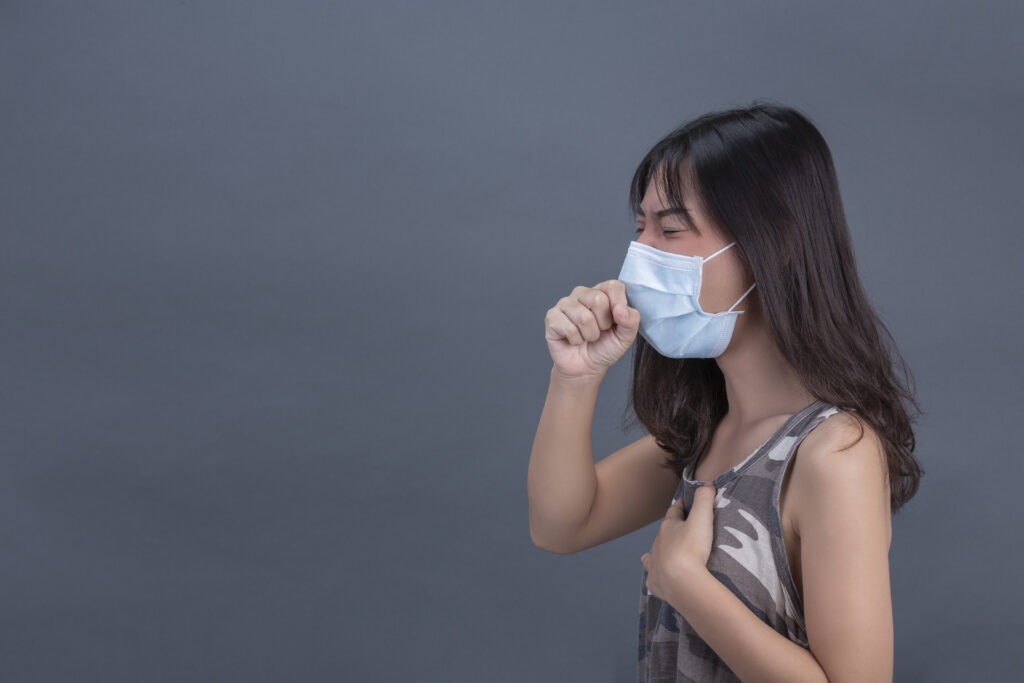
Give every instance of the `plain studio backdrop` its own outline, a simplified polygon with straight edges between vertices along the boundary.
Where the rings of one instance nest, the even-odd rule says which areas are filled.
[[[573,556],[554,555],[531,545],[525,474],[552,364],[543,337],[544,312],[574,287],[616,277],[634,228],[627,204],[628,181],[644,152],[673,127],[704,112],[768,98],[808,113],[832,148],[863,282],[914,373],[925,416],[916,424],[922,488],[895,521],[891,556],[897,681],[1007,680],[1019,674],[1021,528],[1022,288],[1022,4],[1014,2],[776,2],[436,2],[10,1],[0,3],[0,326],[3,364],[0,426],[0,681],[634,681],[642,565],[658,525]],[[629,367],[620,360],[602,385],[592,433],[596,461],[643,435],[620,431]]]

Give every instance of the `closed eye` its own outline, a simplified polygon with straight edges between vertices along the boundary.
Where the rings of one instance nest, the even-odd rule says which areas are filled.
[[[677,233],[683,230],[662,230],[663,234],[668,235]],[[638,234],[643,232],[644,228],[636,228],[635,233]]]

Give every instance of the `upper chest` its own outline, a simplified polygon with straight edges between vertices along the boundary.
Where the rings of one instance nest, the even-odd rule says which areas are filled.
[[[795,530],[793,519],[800,494],[798,487],[792,485],[792,474],[799,448],[799,443],[786,462],[781,481],[778,506],[784,550],[792,577],[802,601],[803,595],[800,556],[800,539]],[[712,481],[736,466],[742,463],[743,459],[737,460],[734,455],[731,461],[727,456],[728,452],[752,453],[757,446],[756,442],[748,451],[744,450],[750,442],[748,438],[746,445],[728,447],[723,440],[717,448],[713,446],[697,464],[692,478],[698,481]]]

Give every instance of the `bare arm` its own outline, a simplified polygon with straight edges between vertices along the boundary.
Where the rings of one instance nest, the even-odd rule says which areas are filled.
[[[863,439],[846,450],[839,450],[857,440],[860,432],[854,413],[842,412],[827,419],[806,437],[805,442],[815,437],[795,462],[791,486],[800,488],[794,509],[794,527],[801,539],[801,565],[808,643],[832,682],[893,680],[894,636],[888,555],[891,539],[890,493],[884,449],[874,430],[865,423]]]
[[[531,540],[539,547],[557,552],[568,545],[573,534],[587,518],[596,490],[596,472],[590,438],[594,406],[602,377],[578,381],[560,376],[556,368],[552,368],[549,389],[534,441],[528,468],[528,491]]]
[[[578,286],[545,314],[545,337],[554,362],[550,376],[550,384],[533,445],[528,470],[528,490],[531,540],[539,547],[557,553],[572,553],[621,535],[656,519],[675,486],[671,470],[651,466],[666,455],[649,439],[636,442],[613,454],[595,466],[590,435],[597,392],[609,366],[621,358],[637,335],[641,314],[628,306],[623,282],[611,279],[591,287]]]
[[[800,539],[805,619],[810,650],[803,648],[767,625],[706,568],[673,584],[669,601],[741,680],[756,683],[804,681],[843,683],[892,681],[893,662],[893,631],[887,554],[891,536],[887,474],[880,444],[867,425],[861,442],[845,451],[839,449],[860,434],[848,413],[838,413],[810,432],[798,448],[790,486],[792,491],[799,490],[794,520]]]
[[[552,381],[534,446],[528,474],[531,538],[537,547],[563,554],[579,552],[625,535],[650,524],[662,517],[680,481],[674,472],[664,466],[668,453],[648,434],[609,455],[594,465],[590,433],[597,386],[563,385],[553,373]]]

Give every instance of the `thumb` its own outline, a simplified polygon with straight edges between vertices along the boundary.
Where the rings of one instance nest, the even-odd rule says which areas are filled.
[[[640,313],[636,309],[620,304],[616,304],[613,308],[613,312],[614,320],[617,326],[616,332],[620,338],[630,340],[635,336],[640,320]]]
[[[714,516],[714,502],[717,493],[717,489],[711,482],[698,487],[694,495],[694,499],[687,520],[692,521],[695,517],[698,519],[706,519],[709,524]]]

